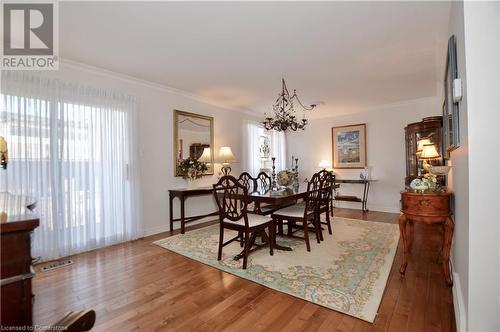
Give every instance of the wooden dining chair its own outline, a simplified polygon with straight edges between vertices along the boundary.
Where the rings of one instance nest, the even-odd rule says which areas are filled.
[[[246,187],[239,183],[237,179],[231,176],[223,176],[217,183],[213,185],[214,191],[214,196],[219,210],[220,234],[218,252],[218,260],[221,260],[223,247],[234,241],[240,240],[240,235],[224,242],[224,229],[235,230],[239,234],[244,234],[243,269],[247,269],[248,256],[257,235],[267,229],[269,233],[269,237],[270,255],[273,255],[273,244],[275,240],[275,227],[274,222],[271,218],[261,215],[247,213],[248,195],[248,191]]]
[[[272,180],[270,176],[265,172],[260,172],[255,179],[256,187],[255,189],[258,190],[264,190],[262,191],[270,190],[271,188]]]
[[[308,183],[306,196],[304,202],[296,204],[280,209],[272,214],[275,224],[281,224],[286,220],[288,223],[288,236],[305,239],[307,251],[311,251],[308,231],[309,229],[309,225],[311,225],[315,231],[317,242],[320,243],[320,237],[319,230],[320,226],[318,220],[318,215],[321,198],[321,181],[318,173],[315,173]],[[304,237],[300,237],[293,235],[294,231],[293,232],[294,227],[297,231],[302,230],[304,234]],[[297,226],[298,222],[301,226]]]
[[[322,170],[318,173],[321,183],[322,181],[321,190],[321,197],[319,209],[318,214],[319,222],[320,226],[322,225],[326,225],[328,229],[329,234],[332,235],[332,231],[330,219],[330,213],[332,210],[332,195],[333,189],[335,182],[335,176],[330,172],[326,170]],[[326,214],[326,220],[321,222],[321,216],[322,212]],[[321,240],[323,240],[322,228],[320,227],[319,232]]]
[[[94,310],[81,310],[83,311],[71,312],[68,313],[57,322],[46,330],[51,331],[58,331],[79,332],[90,331],[93,327],[95,323],[96,318],[96,314]]]
[[[253,178],[248,172],[245,172],[241,173],[238,179],[238,183],[239,183],[247,188],[248,193],[250,193],[256,190],[257,190],[257,183],[256,178]]]

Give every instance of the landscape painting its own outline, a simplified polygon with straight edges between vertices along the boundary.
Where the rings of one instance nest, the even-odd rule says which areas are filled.
[[[341,126],[332,128],[332,139],[333,161],[333,168],[364,168],[366,165],[366,124],[356,124],[358,125]]]

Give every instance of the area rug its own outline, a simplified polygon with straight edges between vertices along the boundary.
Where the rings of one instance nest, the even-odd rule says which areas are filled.
[[[324,231],[325,241],[317,244],[313,233],[310,233],[311,241],[311,252],[307,252],[304,240],[277,236],[277,243],[294,248],[292,251],[275,250],[274,255],[270,257],[268,247],[250,254],[247,271],[242,269],[242,260],[236,261],[232,258],[241,251],[239,243],[234,242],[223,248],[223,256],[221,261],[217,261],[217,253],[219,237],[219,224],[213,225],[156,241],[156,245],[238,276],[258,283],[268,287],[317,304],[373,323],[380,304],[394,258],[399,238],[398,226],[393,224],[342,218],[335,218],[332,224],[333,236]],[[233,231],[226,231],[225,241],[236,235]]]

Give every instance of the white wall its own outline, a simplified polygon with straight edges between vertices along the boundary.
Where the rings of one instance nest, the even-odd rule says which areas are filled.
[[[173,146],[173,110],[175,109],[207,115],[214,117],[215,143],[215,152],[222,146],[231,146],[234,154],[240,161],[243,156],[242,144],[243,138],[243,121],[252,116],[239,112],[225,109],[208,104],[184,93],[107,71],[65,61],[57,72],[45,72],[40,74],[47,75],[82,84],[133,95],[138,98],[138,139],[140,159],[140,177],[142,204],[142,217],[140,221],[145,235],[152,234],[168,230],[169,226],[168,213],[168,189],[186,187],[186,181],[179,177],[174,177]],[[188,215],[207,213],[215,211],[215,205],[211,196],[189,198],[186,207]],[[205,176],[200,181],[200,186],[207,186],[217,181],[217,175],[220,165],[215,164],[215,176]],[[233,166],[233,173],[239,173],[242,165],[238,163]],[[176,198],[174,207],[175,216],[178,216],[178,201]],[[176,223],[175,228],[180,226]]]
[[[499,99],[500,89],[499,75],[500,43],[500,2],[464,2],[465,51],[467,80],[467,109],[469,160],[469,278],[468,301],[468,326],[470,331],[500,331],[500,325],[500,269],[499,207],[500,203],[499,175],[500,163],[500,128],[499,123],[500,103]]]
[[[454,299],[455,315],[458,331],[464,331],[467,325],[466,320],[468,310],[469,258],[469,171],[468,160],[469,156],[468,147],[467,102],[467,82],[465,61],[465,50],[463,8],[463,2],[457,1],[451,3],[451,7],[449,29],[449,36],[455,35],[456,39],[457,53],[457,61],[458,77],[462,79],[463,85],[463,97],[459,105],[460,133],[460,147],[450,153],[449,165],[453,166],[448,178],[448,185],[450,189],[454,194],[454,215],[453,217],[455,225],[452,252],[452,262],[454,274]],[[443,74],[445,70],[443,67]]]
[[[455,224],[455,231],[453,239],[452,255],[453,275],[454,281],[453,292],[455,311],[455,318],[458,331],[464,331],[467,327],[467,319],[469,292],[469,183],[469,154],[468,139],[467,116],[467,78],[465,68],[464,12],[463,11],[463,2],[457,1],[451,4],[449,31],[449,35],[455,35],[457,46],[457,61],[458,77],[462,79],[463,84],[462,89],[464,95],[459,105],[460,133],[460,147],[450,153],[449,165],[453,166],[448,179],[448,185],[454,196],[454,213],[453,217]],[[443,67],[443,74],[445,70]]]
[[[400,191],[404,189],[405,167],[405,149],[404,128],[407,124],[420,121],[423,117],[441,115],[442,109],[442,99],[437,97],[431,97],[386,105],[382,105],[364,112],[334,117],[311,120],[309,125],[305,131],[287,134],[287,152],[290,159],[292,154],[299,158],[299,169],[301,180],[305,177],[310,178],[313,173],[319,170],[318,163],[323,159],[332,161],[332,143],[331,128],[337,126],[366,123],[367,145],[367,163],[371,168],[372,178],[379,180],[371,186],[368,201],[368,208],[372,210],[392,212],[399,212]],[[343,194],[362,195],[362,187],[358,185],[352,185],[342,184],[340,190]],[[339,178],[352,178],[357,179],[361,170],[351,170],[339,169],[334,171]],[[360,208],[360,204],[341,202],[340,206]]]

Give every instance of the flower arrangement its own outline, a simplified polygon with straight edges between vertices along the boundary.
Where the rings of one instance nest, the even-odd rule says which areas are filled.
[[[425,173],[422,178],[418,178],[413,180],[410,185],[411,188],[415,190],[419,190],[423,191],[427,190],[434,191],[438,190],[440,187],[436,175],[431,173]]]
[[[288,170],[284,170],[277,173],[277,181],[279,185],[284,186],[290,186],[295,180],[297,176],[296,172],[295,172]]]
[[[185,179],[192,180],[203,177],[201,175],[209,169],[206,164],[195,159],[191,158],[186,158],[188,159],[183,159],[179,161],[177,168],[179,174]]]

